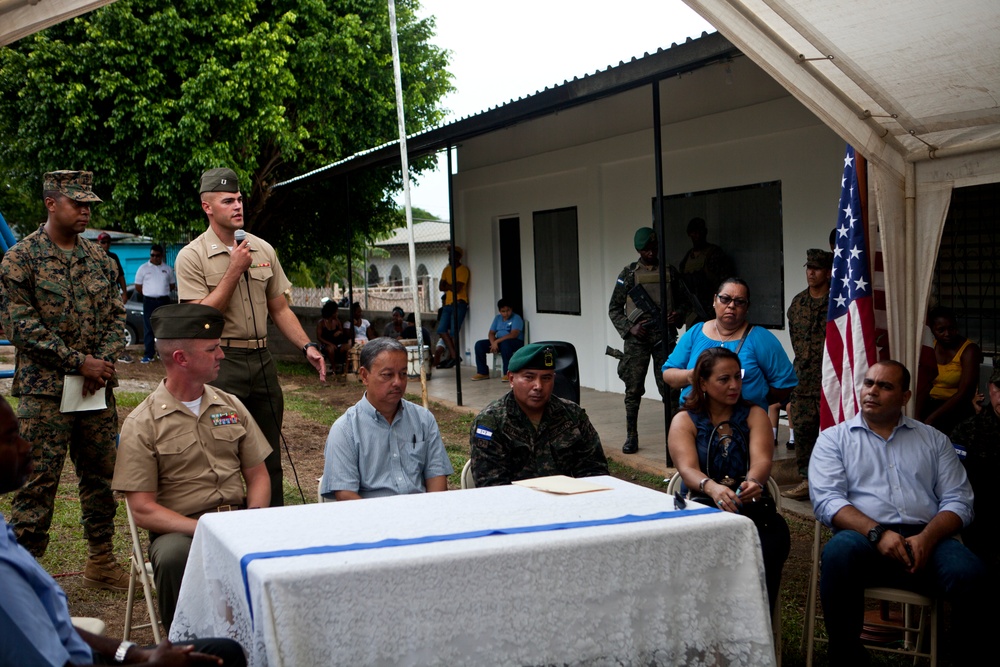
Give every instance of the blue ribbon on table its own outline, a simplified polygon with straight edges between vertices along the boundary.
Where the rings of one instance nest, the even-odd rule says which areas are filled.
[[[248,576],[248,566],[254,560],[355,551],[480,538],[496,535],[510,535],[634,523],[699,515],[720,512],[716,507],[705,507],[698,509],[662,512],[646,515],[627,515],[611,518],[493,529],[486,529],[457,533],[409,538],[390,538],[373,542],[361,542],[338,545],[328,545],[245,554],[239,562],[252,624],[254,619]]]

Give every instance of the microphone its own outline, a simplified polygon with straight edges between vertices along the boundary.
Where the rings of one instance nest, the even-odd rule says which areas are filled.
[[[247,237],[247,233],[243,228],[235,230],[234,235],[234,240],[237,245],[243,242]],[[249,287],[249,268],[244,273],[244,277]]]

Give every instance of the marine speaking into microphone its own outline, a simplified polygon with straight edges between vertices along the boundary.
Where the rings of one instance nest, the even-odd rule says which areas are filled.
[[[325,361],[316,344],[310,341],[283,294],[291,287],[272,245],[254,235],[252,246],[236,247],[249,236],[244,230],[244,204],[237,174],[230,168],[218,168],[205,171],[200,180],[201,206],[210,227],[178,253],[175,267],[179,297],[182,302],[198,302],[215,307],[226,316],[220,342],[225,353],[217,380],[212,385],[239,398],[263,432],[273,450],[265,462],[271,482],[270,507],[283,505],[280,435],[284,409],[283,398],[267,339],[268,317],[288,341],[300,348],[325,383]],[[247,277],[246,299],[237,290],[241,276]]]

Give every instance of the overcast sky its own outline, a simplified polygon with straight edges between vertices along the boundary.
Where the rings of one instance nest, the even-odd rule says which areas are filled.
[[[451,70],[457,91],[443,100],[443,106],[451,111],[446,123],[536,92],[547,87],[653,52],[715,29],[680,0],[578,0],[574,2],[559,0],[508,0],[496,3],[465,0],[421,0],[422,14],[436,16],[436,45],[451,51]],[[445,219],[449,213],[443,155],[438,173],[421,177],[421,183],[412,189],[411,204]],[[402,193],[396,198],[402,207]]]

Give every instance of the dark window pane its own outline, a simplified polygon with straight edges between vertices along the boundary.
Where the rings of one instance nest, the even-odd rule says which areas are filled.
[[[580,315],[581,311],[577,209],[573,207],[561,209],[533,213],[535,277],[537,312]]]

